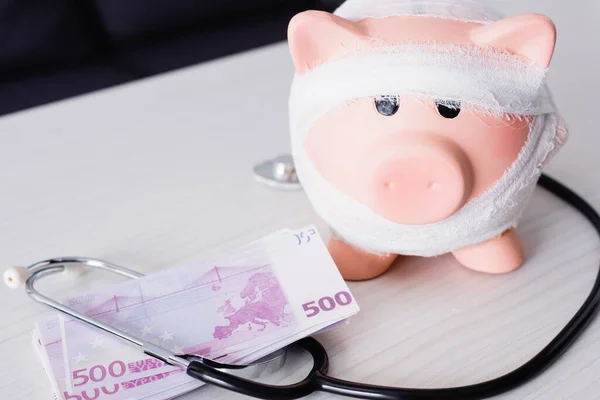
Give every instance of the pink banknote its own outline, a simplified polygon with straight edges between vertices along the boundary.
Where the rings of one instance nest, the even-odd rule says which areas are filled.
[[[281,231],[226,253],[193,260],[182,265],[134,280],[127,281],[100,292],[86,293],[67,300],[66,304],[109,325],[176,353],[197,354],[228,363],[253,361],[289,344],[346,319],[360,310],[337,269],[316,229],[308,227],[297,231]],[[67,386],[71,389],[88,389],[96,386],[97,381],[118,383],[149,377],[169,377],[176,369],[146,356],[137,348],[73,320],[65,319],[63,325],[63,352]]]

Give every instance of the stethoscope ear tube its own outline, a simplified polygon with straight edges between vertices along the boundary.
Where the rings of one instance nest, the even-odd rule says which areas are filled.
[[[203,362],[193,361],[186,371],[192,377],[234,392],[261,399],[288,400],[297,399],[317,391],[321,391],[353,398],[387,400],[444,399],[469,400],[489,398],[511,390],[536,377],[554,363],[582,333],[598,311],[600,304],[600,266],[595,282],[590,293],[578,311],[552,341],[530,360],[516,369],[502,376],[485,382],[459,387],[427,389],[421,389],[379,386],[347,381],[328,376],[328,358],[325,349],[313,338],[302,339],[296,343],[312,355],[314,364],[311,371],[303,381],[290,385],[275,386],[251,381],[231,375]],[[572,206],[588,219],[600,237],[600,215],[581,197],[549,176],[542,174],[538,184]]]
[[[187,368],[187,374],[194,378],[221,388],[257,398],[271,400],[289,400],[302,398],[316,391],[322,390],[321,385],[321,378],[327,374],[329,365],[327,353],[321,344],[313,338],[304,338],[296,342],[298,346],[309,352],[313,359],[313,367],[305,379],[297,383],[286,385],[272,385],[255,382],[247,379],[238,377],[217,369],[215,363],[209,360],[204,360],[192,361]],[[223,369],[222,363],[219,367]]]
[[[180,355],[102,323],[41,294],[33,288],[35,281],[41,277],[62,272],[68,264],[76,264],[104,270],[135,279],[144,275],[105,261],[86,258],[71,257],[42,261],[29,267],[25,271],[29,276],[26,282],[27,293],[35,300],[82,322],[113,335],[141,348],[144,352],[169,364],[185,369],[188,375],[209,384],[252,397],[273,400],[289,400],[298,399],[319,391],[355,398],[385,400],[444,399],[471,400],[488,398],[511,390],[534,378],[554,363],[569,347],[585,329],[597,312],[600,305],[600,266],[591,292],[577,312],[555,338],[530,360],[516,369],[500,377],[484,382],[460,387],[431,389],[420,389],[379,386],[347,381],[328,376],[329,360],[326,352],[322,345],[314,338],[304,338],[295,343],[313,357],[313,366],[306,378],[297,383],[286,385],[273,385],[256,382],[227,373],[244,367],[223,364],[193,355]],[[588,219],[600,237],[600,216],[585,200],[563,185],[546,175],[542,175],[538,184],[559,197],[572,206]],[[22,276],[17,274],[15,279]]]

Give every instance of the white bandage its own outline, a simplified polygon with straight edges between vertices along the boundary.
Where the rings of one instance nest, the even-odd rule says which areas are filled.
[[[556,112],[550,92],[545,83],[545,69],[519,56],[474,46],[408,44],[399,46],[383,46],[321,65],[294,79],[290,99],[290,124],[292,148],[297,174],[314,208],[340,238],[353,245],[371,252],[427,256],[434,256],[488,240],[517,225],[544,166],[567,138],[566,128]],[[333,109],[355,99],[380,95],[401,95],[428,96],[436,99],[461,101],[462,107],[500,115],[508,114],[536,116],[526,144],[509,170],[484,194],[470,201],[449,218],[436,223],[424,225],[403,225],[386,219],[337,189],[320,175],[306,154],[304,147],[304,138],[316,121]],[[359,7],[351,8],[350,3],[361,3],[356,0],[347,2],[340,10],[357,20]],[[434,10],[442,1],[427,2],[419,1],[419,5],[432,3]],[[387,4],[416,3],[404,1],[395,2],[387,0]],[[386,3],[378,0],[361,0],[365,2]],[[369,7],[369,16],[375,11]],[[459,14],[456,10],[452,18]]]
[[[502,18],[501,14],[485,6],[482,1],[470,0],[398,0],[394,1],[386,0],[348,0],[341,5],[335,12],[335,14],[351,21],[356,21],[367,18],[385,18],[391,16],[411,16],[436,17],[474,23],[487,24],[491,23]]]
[[[305,133],[315,121],[334,108],[352,100],[389,94],[427,96],[440,100],[458,100],[466,106],[497,114],[537,115],[553,112],[555,107],[544,83],[546,70],[530,60],[505,52],[473,45],[469,46],[448,44],[426,45],[407,44],[396,46],[381,46],[356,55],[328,62],[299,76],[295,76],[290,95],[290,114],[292,129],[300,134]]]

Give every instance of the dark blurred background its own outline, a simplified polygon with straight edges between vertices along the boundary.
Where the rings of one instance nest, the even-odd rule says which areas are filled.
[[[333,10],[344,0],[50,0],[0,0],[0,115],[9,113],[123,83],[276,42],[285,40],[288,22],[294,14],[307,9]]]

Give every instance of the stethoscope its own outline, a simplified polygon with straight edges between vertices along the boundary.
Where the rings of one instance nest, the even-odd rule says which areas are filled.
[[[203,382],[252,397],[277,400],[298,399],[318,391],[362,399],[479,399],[488,398],[508,391],[527,382],[542,372],[558,359],[584,330],[595,315],[600,303],[600,268],[591,292],[577,312],[555,338],[536,355],[520,367],[502,376],[485,382],[453,388],[423,389],[378,386],[338,379],[328,375],[329,361],[326,350],[316,339],[309,337],[300,340],[294,344],[309,353],[313,360],[312,369],[302,381],[287,385],[274,385],[261,383],[233,373],[257,366],[260,362],[249,366],[229,365],[191,354],[178,354],[117,329],[78,312],[39,293],[34,287],[34,283],[42,277],[65,271],[71,263],[108,271],[133,279],[141,278],[142,274],[108,262],[86,258],[57,258],[36,263],[26,268],[10,269],[5,274],[5,282],[14,288],[24,281],[29,296],[35,300],[71,317],[139,347],[143,352],[166,363],[186,370],[188,375]],[[575,193],[547,175],[542,175],[538,184],[565,201],[585,216],[600,236],[600,216],[588,203]],[[258,171],[267,174],[278,174],[281,181],[294,179],[293,170],[285,167],[287,160],[279,159]],[[292,181],[289,186],[293,188],[298,184]]]

